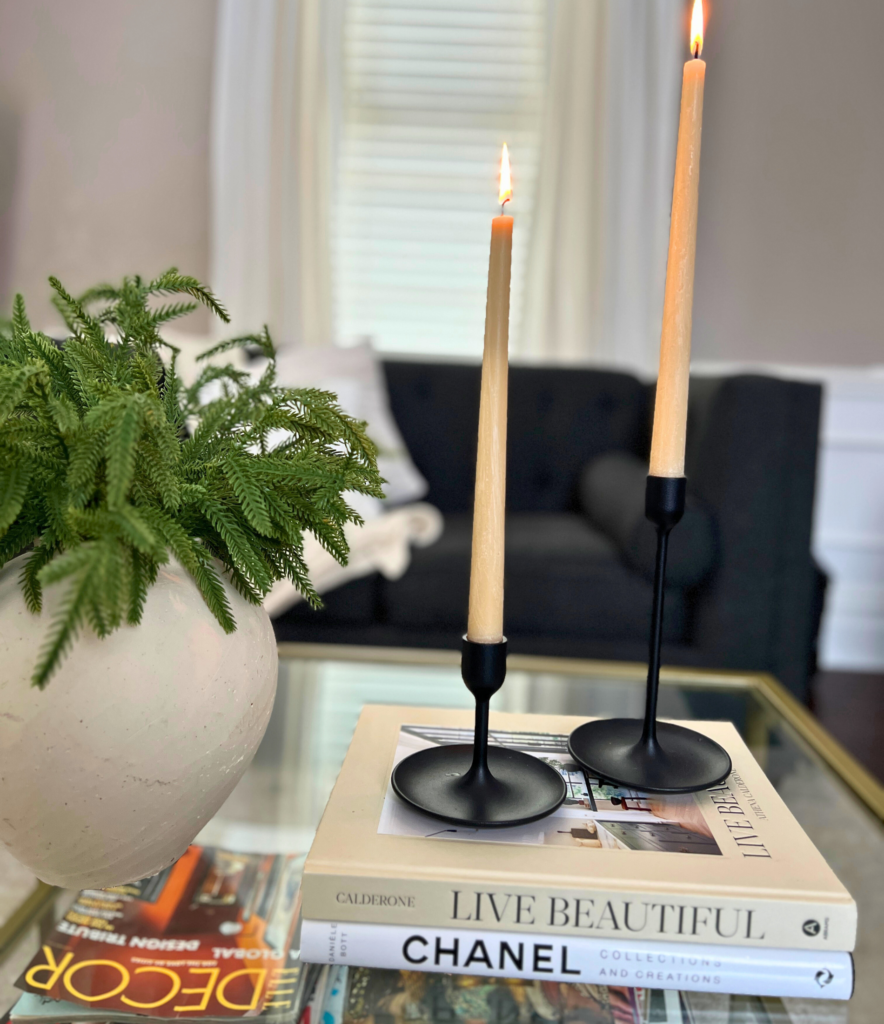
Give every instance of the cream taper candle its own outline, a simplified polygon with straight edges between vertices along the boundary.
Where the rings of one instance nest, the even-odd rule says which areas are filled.
[[[706,65],[701,59],[703,24],[702,0],[695,0],[691,28],[692,57],[684,67],[664,303],[659,372],[657,384],[649,474],[661,477],[682,477],[684,470],[697,221],[699,174],[704,89]]]
[[[467,635],[469,640],[481,643],[499,643],[503,638],[503,599],[505,520],[507,406],[508,340],[513,216],[500,215],[493,219],[490,251],[480,403],[468,624]],[[511,196],[508,154],[505,145],[501,163],[500,202],[505,203]]]

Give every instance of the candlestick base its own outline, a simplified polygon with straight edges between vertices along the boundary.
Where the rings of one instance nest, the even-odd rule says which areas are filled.
[[[512,827],[533,822],[555,811],[566,797],[566,785],[561,775],[547,763],[520,751],[488,745],[489,698],[503,685],[506,669],[506,639],[498,644],[477,644],[463,637],[462,674],[465,683],[476,699],[474,743],[437,746],[414,753],[395,766],[391,779],[393,789],[400,798],[421,812],[449,823],[476,828]]]
[[[656,737],[649,742],[643,735],[643,720],[618,718],[588,722],[578,727],[569,738],[569,752],[590,774],[608,782],[645,792],[676,794],[702,790],[722,782],[731,772],[731,758],[719,744],[702,734],[674,724],[656,721]]]
[[[488,772],[484,777],[471,772],[474,756],[474,746],[470,744],[452,744],[418,751],[397,764],[392,776],[393,788],[399,797],[421,812],[449,823],[480,828],[510,827],[530,823],[546,816],[558,808],[564,800],[565,786],[563,779],[552,767],[532,756],[518,751],[492,746],[487,749]]]

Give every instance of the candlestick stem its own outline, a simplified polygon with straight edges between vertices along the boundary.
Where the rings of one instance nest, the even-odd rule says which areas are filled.
[[[391,781],[397,795],[417,810],[445,821],[473,828],[510,827],[535,821],[551,813],[560,806],[566,795],[565,783],[560,773],[543,761],[519,750],[489,745],[489,701],[503,683],[506,670],[506,643],[476,643],[464,637],[461,667],[463,679],[476,701],[473,744],[455,744],[431,747],[412,754],[395,766]]]
[[[652,610],[646,697],[646,704],[642,737],[642,743],[648,746],[656,746],[656,721],[661,655],[666,563],[670,529],[658,526]]]
[[[653,589],[645,713],[643,720],[613,719],[592,721],[578,727],[568,739],[571,755],[592,775],[613,783],[646,792],[683,793],[705,789],[723,780],[731,770],[731,759],[721,746],[704,735],[677,725],[657,722],[667,552],[670,532],[683,516],[685,505],[685,477],[648,476],[646,492],[646,516],[657,528],[657,544]]]
[[[490,698],[500,689],[505,679],[507,644],[505,640],[498,644],[476,644],[465,638],[462,647],[461,672],[463,680],[475,699],[474,741],[472,749],[472,760],[469,770],[459,784],[466,786],[486,786],[496,783],[489,768],[488,756]]]
[[[488,766],[488,756],[487,752],[490,702],[486,700],[477,700],[475,714],[473,758],[469,773],[469,778],[479,780],[486,780],[490,774]]]
[[[659,477],[649,476],[647,482],[645,508],[646,517],[657,527],[657,541],[652,604],[645,714],[642,735],[642,743],[649,747],[656,746],[657,737],[656,722],[661,654],[666,568],[669,535],[672,529],[683,518],[685,503],[685,477]]]

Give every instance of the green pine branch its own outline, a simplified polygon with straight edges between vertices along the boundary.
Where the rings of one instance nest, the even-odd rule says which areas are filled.
[[[41,614],[45,586],[59,585],[61,593],[33,674],[34,685],[44,687],[83,628],[104,637],[124,623],[138,624],[160,566],[173,557],[189,572],[224,632],[237,627],[219,572],[250,602],[259,603],[278,579],[289,579],[313,606],[320,604],[303,558],[304,533],[309,532],[342,563],[348,556],[344,525],[361,521],[342,496],[347,490],[382,497],[375,450],[362,425],[339,410],[335,396],[311,389],[285,389],[276,384],[274,347],[268,331],[237,337],[202,354],[206,358],[243,346],[256,347],[268,360],[260,378],[230,366],[207,365],[194,385],[185,388],[177,373],[177,350],[160,337],[161,326],[204,305],[227,323],[227,312],[206,286],[173,268],[150,281],[132,275],[119,286],[102,284],[75,298],[56,278],[49,279],[70,335],[62,347],[31,328],[21,295],[15,298],[11,319],[0,328],[0,565],[28,551],[19,579],[27,608]],[[207,384],[218,381],[221,394],[205,404],[200,397]]]

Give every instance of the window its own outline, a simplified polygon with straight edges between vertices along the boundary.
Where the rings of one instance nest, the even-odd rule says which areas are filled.
[[[547,0],[349,0],[344,33],[344,91],[333,238],[335,333],[345,344],[370,336],[379,350],[464,356],[482,354],[490,220],[496,212],[497,172],[502,143],[508,142],[513,166],[515,220],[510,335],[518,331],[522,279],[531,226],[531,210],[539,153],[539,125],[545,79]]]

